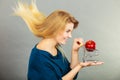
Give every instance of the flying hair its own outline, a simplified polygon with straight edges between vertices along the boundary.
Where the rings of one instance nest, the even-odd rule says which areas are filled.
[[[21,3],[23,2],[18,2],[18,3],[15,9],[14,10],[15,15],[19,16],[24,20],[31,32],[35,35],[39,37],[46,38],[55,37],[59,32],[64,30],[66,26],[67,23],[72,23],[74,24],[74,28],[76,28],[77,27],[79,22],[70,14],[67,12],[63,10],[56,10],[50,14],[50,15],[46,17],[43,13],[39,12],[38,8],[37,8],[35,0],[34,2],[33,0],[31,4]]]
[[[37,36],[41,36],[41,35],[38,29],[40,28],[40,26],[44,21],[46,17],[43,13],[39,12],[38,8],[37,8],[35,0],[33,1],[32,1],[30,5],[25,3],[19,2],[18,3],[16,7],[15,9],[14,7],[14,13],[16,16],[20,16],[26,23],[28,27],[33,34]]]

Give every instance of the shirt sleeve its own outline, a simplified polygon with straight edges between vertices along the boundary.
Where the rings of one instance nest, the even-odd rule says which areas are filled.
[[[47,64],[41,64],[43,65],[38,64],[40,65],[36,65],[32,68],[31,69],[29,72],[28,79],[29,80],[62,80],[54,71],[54,69]]]

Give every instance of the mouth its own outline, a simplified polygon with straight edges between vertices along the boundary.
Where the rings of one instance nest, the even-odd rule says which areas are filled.
[[[63,39],[65,40],[66,43],[68,39],[68,38]]]

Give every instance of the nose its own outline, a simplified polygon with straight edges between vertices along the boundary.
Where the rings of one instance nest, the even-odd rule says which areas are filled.
[[[69,34],[69,38],[72,38],[72,36],[73,35]]]

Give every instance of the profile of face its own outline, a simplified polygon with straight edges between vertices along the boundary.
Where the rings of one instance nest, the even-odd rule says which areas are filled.
[[[74,24],[72,23],[67,23],[65,27],[65,30],[61,31],[57,34],[56,39],[57,43],[62,45],[66,44],[67,40],[72,37],[72,33],[74,26]]]

